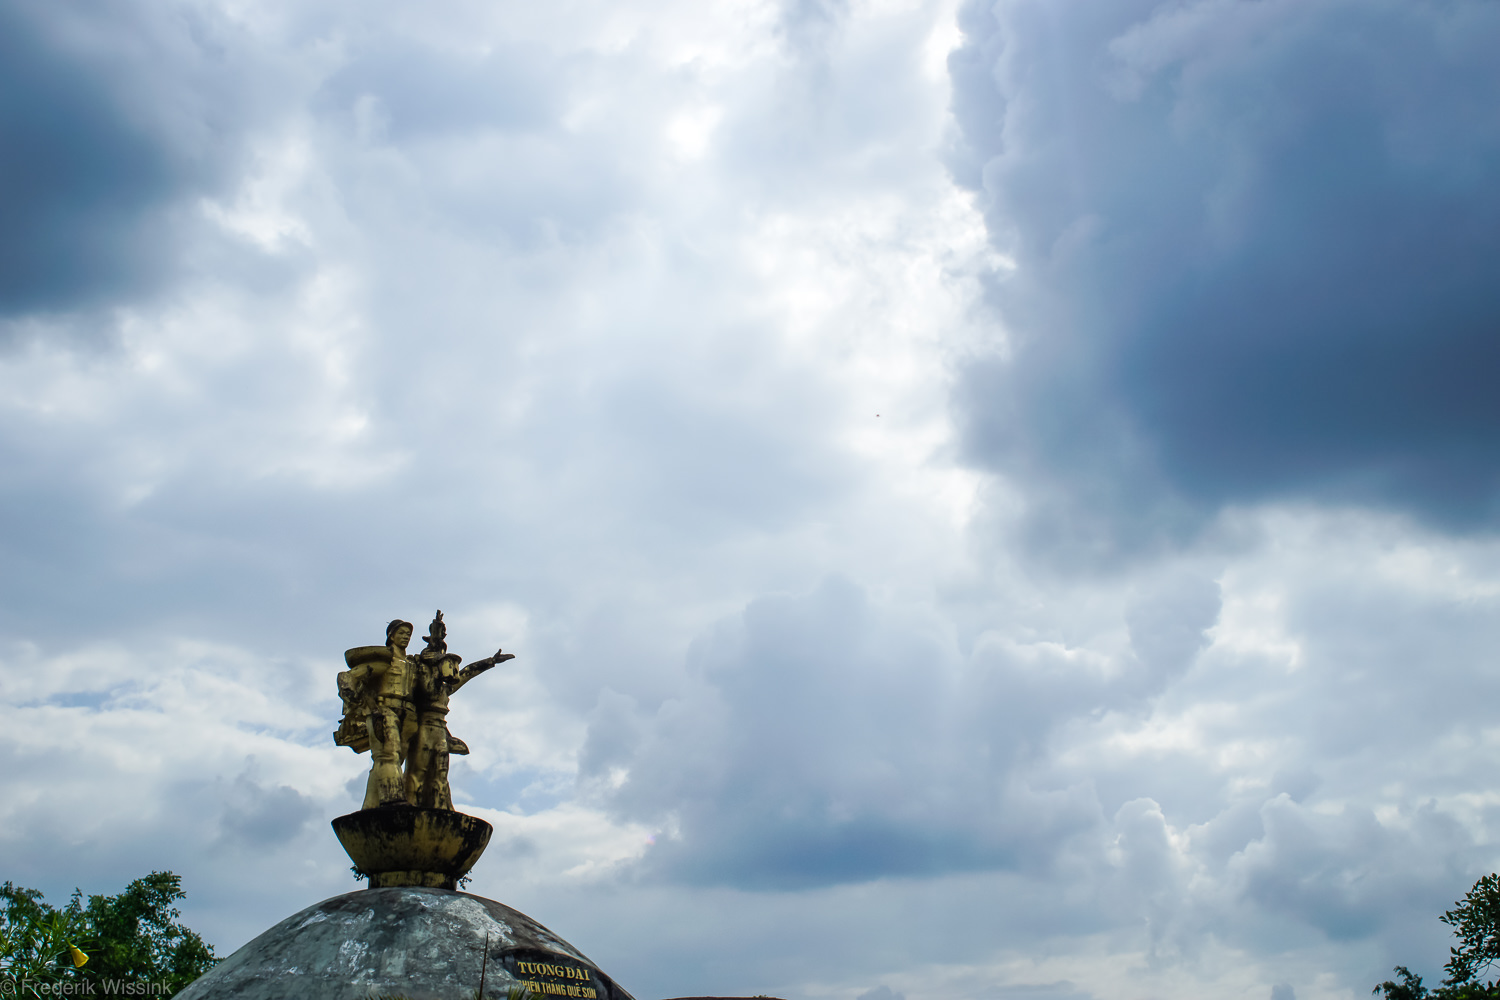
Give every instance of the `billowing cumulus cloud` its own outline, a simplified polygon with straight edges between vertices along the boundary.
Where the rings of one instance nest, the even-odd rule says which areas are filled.
[[[1048,699],[1089,698],[1088,672],[1042,653],[1040,662],[1015,664],[1007,650],[984,647],[969,670],[938,621],[898,621],[848,582],[831,579],[805,599],[763,598],[698,642],[688,658],[698,682],[688,697],[663,703],[614,800],[627,814],[647,819],[666,811],[670,832],[647,853],[644,863],[691,882],[722,882],[749,888],[793,887],[962,870],[1046,864],[1050,845],[1089,824],[1092,804],[1063,788],[1031,789],[1010,771],[1056,716]]]
[[[1048,871],[1073,838],[1098,827],[1100,805],[1087,783],[1057,778],[1044,765],[1057,729],[1075,719],[1114,709],[1133,714],[1196,656],[1218,611],[1217,586],[1188,578],[1132,606],[1131,640],[1143,653],[1110,658],[1045,642],[1021,644],[999,633],[984,633],[963,651],[951,627],[937,616],[878,606],[847,580],[830,579],[805,598],[762,598],[697,641],[687,657],[694,683],[686,697],[665,702],[648,722],[613,692],[602,698],[583,757],[583,777],[626,772],[609,799],[623,814],[669,831],[642,859],[646,867],[689,882],[720,882],[747,888],[792,887],[969,870]]]
[[[952,56],[959,141],[952,159],[956,176],[979,194],[994,241],[1015,267],[994,289],[1009,334],[1002,354],[968,369],[959,400],[974,458],[1021,478],[1036,492],[1035,541],[1085,557],[1189,534],[1219,506],[1297,496],[1372,503],[1460,529],[1494,523],[1500,413],[1487,381],[1497,362],[1500,131],[1490,110],[1500,96],[1500,72],[1489,55],[1500,32],[1500,14],[1491,3],[1151,2],[1098,5],[1015,2],[966,6],[964,46]]]

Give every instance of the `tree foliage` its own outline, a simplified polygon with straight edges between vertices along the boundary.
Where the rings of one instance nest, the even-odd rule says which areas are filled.
[[[69,910],[57,911],[42,901],[42,892],[15,886],[7,881],[0,888],[0,972],[15,980],[31,980],[47,978],[72,965],[67,959],[69,944],[83,935],[80,914]]]
[[[1430,990],[1422,984],[1422,977],[1413,974],[1404,966],[1394,967],[1400,982],[1388,980],[1376,986],[1372,993],[1383,994],[1384,1000],[1500,1000],[1500,978],[1483,979],[1500,969],[1500,874],[1490,874],[1481,878],[1453,908],[1439,918],[1453,928],[1459,944],[1451,947],[1443,984]]]
[[[218,960],[199,935],[176,922],[179,912],[172,904],[185,896],[178,876],[170,872],[153,872],[114,896],[94,895],[86,898],[76,889],[67,905],[56,909],[42,900],[42,893],[6,882],[0,889],[0,972],[13,979],[79,979],[161,983],[167,993],[174,993],[214,966]],[[69,945],[89,956],[86,965],[76,968]]]
[[[1393,970],[1402,982],[1388,980],[1376,986],[1372,993],[1383,993],[1385,1000],[1423,1000],[1433,995],[1422,983],[1422,977],[1412,973],[1404,966],[1396,966]]]
[[[1500,875],[1490,874],[1481,878],[1452,910],[1446,912],[1440,919],[1454,928],[1459,940],[1458,946],[1450,948],[1450,958],[1444,969],[1448,973],[1445,983],[1462,984],[1478,982],[1482,976],[1492,973],[1500,959]],[[1496,990],[1497,982],[1492,979],[1487,986],[1492,992]]]

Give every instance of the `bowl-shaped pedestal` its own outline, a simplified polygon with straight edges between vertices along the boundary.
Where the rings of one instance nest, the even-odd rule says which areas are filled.
[[[450,810],[426,809],[402,804],[363,810],[336,818],[331,824],[338,839],[359,871],[369,876],[369,887],[416,886],[456,889],[458,879],[467,873],[482,854],[492,833],[492,826],[479,818]]]

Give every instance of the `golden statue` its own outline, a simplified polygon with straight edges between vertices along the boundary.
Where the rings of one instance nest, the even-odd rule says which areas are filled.
[[[446,627],[439,610],[429,628],[424,651],[411,657],[406,651],[415,628],[408,621],[394,620],[386,627],[386,645],[355,647],[344,653],[349,670],[340,672],[336,680],[345,711],[334,742],[373,757],[362,809],[405,804],[424,808],[453,810],[448,778],[449,753],[468,754],[467,746],[447,731],[448,696],[472,678],[513,656],[502,651],[458,670],[462,657],[447,652]]]
[[[346,651],[345,658],[350,669],[337,675],[338,687],[346,712],[334,740],[361,753],[368,749],[373,759],[362,809],[406,802],[402,768],[411,736],[415,731],[416,721],[412,697],[417,666],[406,653],[414,628],[408,621],[394,620],[386,627],[386,645],[357,647]]]
[[[446,724],[449,696],[474,677],[498,664],[515,657],[498,649],[493,656],[472,663],[460,670],[461,656],[447,652],[446,627],[439,610],[425,637],[427,645],[417,658],[419,664],[416,683],[417,728],[406,763],[406,801],[418,807],[453,810],[453,804],[448,778],[450,754],[469,754],[468,746],[450,733]]]

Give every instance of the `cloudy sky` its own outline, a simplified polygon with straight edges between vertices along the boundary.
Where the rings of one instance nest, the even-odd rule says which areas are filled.
[[[356,887],[327,821],[359,804],[368,760],[332,744],[343,649],[381,641],[386,620],[446,614],[454,650],[474,660],[502,645],[518,657],[457,695],[451,726],[474,750],[453,769],[459,803],[497,828],[469,889],[517,906],[573,942],[639,998],[766,993],[795,1000],[1307,999],[1363,996],[1398,963],[1437,979],[1451,939],[1436,917],[1500,859],[1500,278],[1500,6],[1488,0],[430,0],[3,0],[0,4],[0,853],[2,877],[49,892],[112,892],[155,868],[184,876],[184,919],[225,954],[295,910]]]

